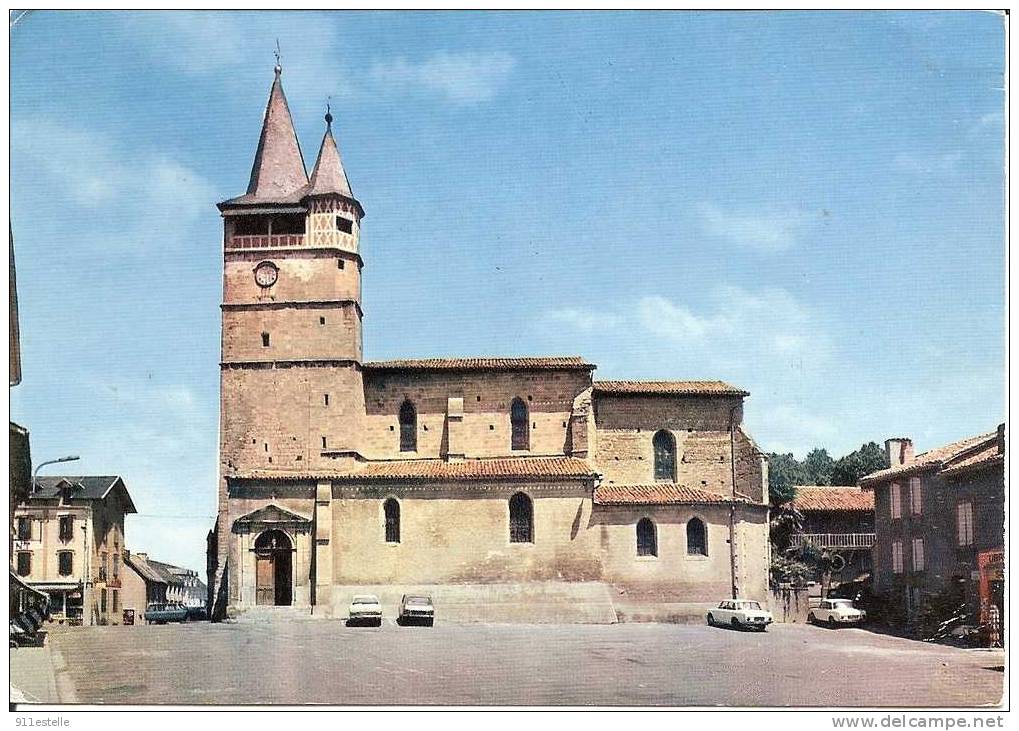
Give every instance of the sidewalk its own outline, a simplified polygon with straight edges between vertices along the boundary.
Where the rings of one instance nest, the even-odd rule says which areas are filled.
[[[32,647],[11,649],[9,653],[10,663],[10,702],[20,704],[56,704],[61,702],[57,689],[54,655],[48,638],[46,645],[38,648]]]

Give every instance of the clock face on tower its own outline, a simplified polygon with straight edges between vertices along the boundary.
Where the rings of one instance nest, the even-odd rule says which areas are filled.
[[[277,281],[278,273],[278,269],[276,265],[268,260],[260,263],[255,267],[254,274],[256,283],[261,287],[266,288],[271,287]]]

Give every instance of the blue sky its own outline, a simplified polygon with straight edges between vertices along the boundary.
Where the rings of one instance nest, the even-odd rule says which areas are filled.
[[[599,365],[598,378],[721,378],[747,388],[746,422],[763,449],[803,453],[817,444],[837,456],[867,441],[909,434],[921,449],[990,429],[1004,418],[1003,29],[999,16],[986,13],[104,13],[35,12],[18,22],[11,34],[11,195],[23,337],[24,383],[11,391],[12,418],[30,428],[35,461],[77,452],[80,472],[124,475],[140,511],[127,525],[128,546],[200,570],[216,500],[221,219],[213,204],[244,192],[270,83],[276,37],[283,50],[284,84],[309,168],[321,139],[325,101],[331,96],[337,138],[354,191],[368,212],[363,227],[365,346],[368,359],[463,354],[581,354]]]

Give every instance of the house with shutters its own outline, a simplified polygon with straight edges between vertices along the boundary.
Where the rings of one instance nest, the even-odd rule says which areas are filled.
[[[973,436],[916,455],[910,438],[889,439],[885,443],[891,466],[862,478],[859,485],[874,495],[876,539],[874,550],[874,591],[892,600],[904,622],[912,621],[927,600],[940,595],[968,605],[971,612],[986,616],[993,603],[1003,618],[1004,475],[1005,428],[1003,423],[995,431]]]
[[[14,512],[13,568],[19,578],[29,586],[50,596],[50,615],[54,621],[89,625],[118,623],[121,611],[122,573],[125,515],[137,512],[123,479],[117,476],[39,476],[28,496],[17,505]]]

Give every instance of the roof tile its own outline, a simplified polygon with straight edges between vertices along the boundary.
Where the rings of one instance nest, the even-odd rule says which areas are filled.
[[[626,380],[622,381],[594,381],[594,392],[615,395],[708,395],[749,396],[748,392],[721,381],[641,381]]]
[[[946,463],[963,456],[973,448],[988,440],[996,439],[996,431],[971,437],[936,448],[920,454],[905,464],[893,466],[867,475],[860,480],[860,486],[867,487],[889,481],[897,477],[910,475],[916,473],[941,469]]]
[[[277,479],[290,480],[323,479],[384,481],[395,480],[463,481],[526,478],[560,480],[594,479],[597,475],[584,460],[565,456],[537,457],[470,459],[459,462],[449,462],[440,459],[422,460],[400,460],[368,463],[355,470],[345,471],[306,473],[257,470],[233,476],[240,479]]]
[[[821,511],[872,512],[874,508],[873,493],[858,487],[844,486],[797,486],[795,499],[790,502],[790,506],[800,511],[812,512]]]
[[[645,485],[627,485],[605,484],[596,488],[594,495],[594,504],[609,505],[679,504],[695,504],[712,503],[719,504],[733,502],[747,502],[739,499],[735,500],[727,496],[683,485],[668,483]]]
[[[363,366],[365,370],[384,371],[423,370],[448,371],[526,370],[592,370],[596,367],[578,356],[553,356],[551,357],[517,357],[513,358],[495,357],[467,357],[391,360],[387,361],[365,362]]]

